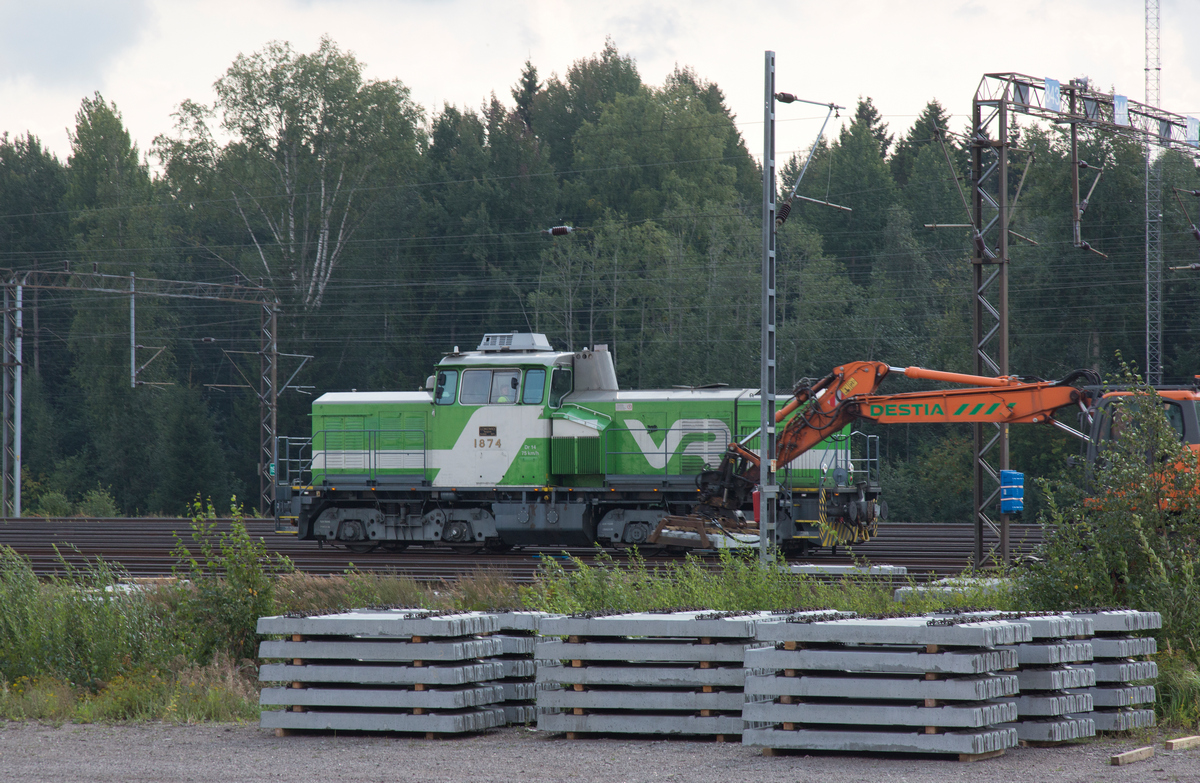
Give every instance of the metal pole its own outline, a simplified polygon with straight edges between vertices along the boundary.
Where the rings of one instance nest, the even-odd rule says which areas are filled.
[[[131,388],[136,388],[136,323],[135,300],[135,276],[132,272],[129,277],[129,286],[130,298],[129,302],[130,334],[129,348],[130,356],[130,384]]]
[[[14,478],[13,495],[13,516],[18,518],[22,515],[21,500],[22,452],[22,422],[23,344],[23,286],[19,285],[16,288],[16,298],[14,348],[13,452],[13,474]]]
[[[1162,381],[1162,168],[1153,164],[1154,145],[1147,134],[1145,156],[1145,193],[1146,213],[1145,217],[1146,333],[1146,376],[1148,384],[1159,385]],[[1159,107],[1161,98],[1160,19],[1160,0],[1146,0],[1145,60],[1146,104],[1152,107]]]
[[[775,85],[775,52],[766,50],[764,78],[764,116],[762,245],[761,383],[760,458],[760,559],[766,561],[772,559],[775,542],[777,515],[775,396],[776,383],[775,372],[775,228],[776,194],[774,121]]]
[[[270,472],[276,463],[277,401],[278,396],[277,381],[278,352],[277,341],[278,302],[263,302],[260,335],[260,386],[259,390],[260,410],[260,449],[259,466],[260,484],[259,513],[264,516],[272,512],[275,494],[275,481]]]
[[[1073,245],[1078,248],[1082,245],[1081,224],[1079,171],[1078,138],[1078,124],[1072,120],[1070,124],[1070,143],[1072,206]],[[1069,110],[1072,117],[1076,115],[1077,89],[1073,80],[1069,92]]]
[[[1008,191],[1009,187],[1008,132],[1008,95],[1007,90],[999,108],[999,168],[998,207],[999,241],[998,276],[999,296],[998,321],[999,333],[998,358],[1000,367],[999,375],[1009,376],[1009,329],[1008,306],[1009,293],[1008,282],[1009,256],[1009,206]],[[1000,518],[1000,546],[1003,564],[1008,565],[1010,561],[1009,532],[1009,515],[1001,513]],[[1007,424],[999,424],[1000,444],[999,469],[1009,470],[1009,429]]]
[[[10,285],[5,282],[3,296],[3,365],[2,370],[3,374],[2,393],[0,397],[0,408],[3,418],[2,434],[0,432],[0,467],[2,467],[3,479],[0,488],[0,515],[11,516],[10,497],[11,474],[10,469],[10,449],[12,426],[10,400],[12,359],[11,340]]]
[[[982,109],[977,100],[973,105],[971,153],[972,207],[972,216],[977,236],[982,232],[984,223],[982,189],[983,160],[986,138],[982,132]],[[982,354],[983,326],[983,311],[984,264],[986,260],[981,241],[975,243],[974,256],[972,260],[973,281],[972,300],[973,322],[972,339],[975,374],[982,375],[987,371]],[[983,563],[983,519],[981,511],[983,503],[983,470],[981,464],[984,441],[983,423],[975,423],[973,427],[973,524],[975,540],[974,562],[977,566]]]
[[[277,480],[277,459],[278,455],[277,446],[278,387],[277,379],[279,357],[278,348],[278,304],[273,302],[271,306],[270,326],[271,330],[271,366],[270,383],[271,387],[270,410],[270,433],[271,463],[268,501],[269,505],[264,512],[273,513],[275,505]]]

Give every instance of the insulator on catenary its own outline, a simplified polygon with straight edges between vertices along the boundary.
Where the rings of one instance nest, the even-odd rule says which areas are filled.
[[[776,227],[781,227],[791,212],[791,201],[789,198],[778,208],[775,221]]]
[[[792,94],[784,92],[780,92],[775,94],[775,99],[781,103],[789,104],[797,100],[796,96]]]
[[[573,232],[575,228],[565,225],[557,226],[544,230],[543,233],[552,236],[562,236],[567,235]]]

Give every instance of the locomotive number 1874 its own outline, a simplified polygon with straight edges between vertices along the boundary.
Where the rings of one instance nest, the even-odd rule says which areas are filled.
[[[501,448],[501,440],[498,438],[478,438],[473,440],[476,448]]]

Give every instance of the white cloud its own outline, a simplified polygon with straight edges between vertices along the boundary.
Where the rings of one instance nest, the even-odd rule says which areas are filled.
[[[148,0],[111,0],[101,3],[85,0],[41,0],[34,2],[19,0],[3,0],[0,4],[0,73],[5,81],[26,80],[40,87],[88,87],[95,83],[95,78],[123,51],[138,44],[152,18]]]
[[[254,52],[271,40],[289,40],[298,51],[312,51],[323,33],[367,63],[369,78],[400,78],[429,113],[447,103],[478,108],[493,91],[505,103],[527,57],[545,80],[553,71],[563,75],[573,60],[598,52],[610,34],[622,52],[635,56],[643,80],[658,84],[678,64],[721,86],[752,150],[761,147],[763,50],[778,51],[778,87],[808,98],[852,106],[858,96],[871,96],[894,132],[903,132],[931,97],[941,100],[961,128],[982,73],[1011,70],[1065,79],[1084,74],[1139,101],[1143,96],[1143,3],[1121,0],[1011,0],[1002,7],[976,0],[941,3],[867,0],[838,4],[817,0],[746,0],[735,4],[713,0],[614,0],[602,5],[552,0],[253,0],[118,0],[88,4],[0,0],[0,59],[0,131],[36,133],[61,156],[67,151],[67,131],[82,97],[98,89],[117,104],[142,150],[171,126],[170,112],[183,98],[212,102],[211,86],[239,52]],[[1188,49],[1190,32],[1200,28],[1200,4],[1192,0],[1163,0],[1163,104],[1174,111],[1200,113],[1200,60]],[[779,113],[779,158],[812,142],[824,112],[792,106]]]

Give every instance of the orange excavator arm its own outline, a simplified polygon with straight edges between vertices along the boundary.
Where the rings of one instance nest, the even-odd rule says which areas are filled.
[[[780,433],[777,444],[777,465],[786,465],[853,421],[863,419],[887,423],[1034,423],[1043,422],[1069,429],[1053,419],[1054,412],[1065,407],[1087,404],[1087,392],[1073,387],[1072,383],[1081,378],[1095,381],[1092,371],[1077,371],[1059,381],[1023,380],[1015,376],[986,377],[938,371],[915,367],[895,368],[880,362],[851,362],[835,368],[831,374],[813,384],[797,387],[793,398],[776,414],[776,422],[782,422],[794,413]],[[902,373],[905,377],[969,385],[970,388],[879,395],[874,393],[885,378],[891,373]],[[739,444],[731,444],[730,451],[743,461],[742,478],[750,482],[758,480],[758,456]]]

